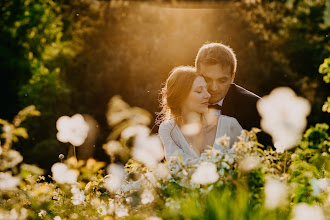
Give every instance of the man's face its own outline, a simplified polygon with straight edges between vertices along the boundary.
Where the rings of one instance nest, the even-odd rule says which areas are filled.
[[[210,104],[213,104],[218,102],[222,99],[224,98],[227,93],[231,83],[233,83],[235,76],[235,74],[231,74],[230,69],[230,67],[224,68],[222,68],[220,64],[201,64],[200,71],[203,76],[204,77],[207,84],[207,88],[209,93],[210,93],[211,97],[209,100]]]

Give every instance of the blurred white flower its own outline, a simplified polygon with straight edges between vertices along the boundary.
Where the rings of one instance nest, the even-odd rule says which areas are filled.
[[[44,218],[45,217],[47,213],[46,210],[40,210],[40,213],[39,211],[38,215],[40,218]]]
[[[253,170],[258,167],[258,166],[261,161],[261,159],[257,156],[249,156],[245,158],[239,162],[239,169],[243,172],[248,172],[252,170]]]
[[[126,209],[124,205],[120,205],[120,206],[116,208],[115,213],[119,218],[124,217],[130,215],[128,214],[128,210],[127,207]]]
[[[157,165],[164,157],[164,152],[162,144],[158,136],[152,135],[154,136],[149,136],[145,137],[141,136],[137,136],[135,140],[134,145],[132,152],[133,158],[143,163],[150,169],[154,169]]]
[[[73,195],[71,198],[71,200],[74,205],[78,205],[82,204],[85,200],[85,196],[83,191],[81,190],[76,186],[72,186],[71,191],[71,192]]]
[[[269,209],[274,209],[286,203],[287,201],[287,192],[288,190],[286,184],[282,182],[279,180],[272,178],[266,178],[266,181],[264,189],[265,195],[265,207]]]
[[[111,155],[109,156],[116,154],[116,153],[120,153],[123,149],[122,145],[117,141],[112,140],[110,141],[106,144],[103,147],[108,155]]]
[[[318,206],[311,206],[305,203],[298,203],[293,209],[293,216],[292,220],[312,220],[310,219],[317,220],[325,220],[324,214],[322,209]]]
[[[6,153],[6,157],[3,157],[0,161],[0,171],[4,171],[8,169],[8,168],[12,168],[14,167],[23,161],[23,158],[19,152],[15,150],[9,149]]]
[[[111,192],[114,193],[120,188],[123,183],[125,176],[124,168],[122,165],[114,164],[110,164],[107,170],[109,174],[105,179],[105,188]]]
[[[148,189],[145,189],[141,195],[140,198],[141,196],[141,203],[143,204],[147,204],[153,202],[154,198],[152,191]]]
[[[131,137],[137,136],[141,136],[145,137],[149,135],[150,134],[150,130],[147,126],[141,125],[134,125],[136,126],[131,126],[127,128],[122,131],[121,136],[122,138],[127,139]]]
[[[61,220],[61,217],[59,216],[55,216],[53,220]]]
[[[159,163],[154,171],[152,172],[155,177],[159,180],[165,180],[169,178],[170,176],[169,177],[170,172],[167,165],[163,163]]]
[[[309,102],[305,99],[301,97],[296,96],[295,92],[289,88],[285,87],[281,87],[273,90],[269,95],[258,101],[257,108],[259,112],[262,117],[261,124],[261,128],[272,136],[274,143],[275,147],[281,152],[285,149],[289,149],[297,145],[305,128],[307,124],[306,116],[308,116],[310,112],[311,108]]]
[[[329,180],[327,178],[317,179],[314,178],[310,180],[311,182],[311,184],[313,191],[312,195],[315,196],[317,196],[322,192],[327,190],[329,184]]]
[[[105,216],[107,213],[107,207],[104,205],[102,205],[98,207],[97,210],[97,211],[100,215],[101,216]]]
[[[130,118],[131,114],[130,110],[130,106],[125,102],[122,100],[120,96],[115,96],[111,98],[108,104],[107,119],[110,126],[114,126],[126,119]]]
[[[53,179],[58,183],[62,184],[66,183],[68,184],[72,184],[77,182],[78,175],[78,171],[76,170],[70,169],[63,163],[56,163],[52,166],[51,170],[53,174]]]
[[[67,116],[63,116],[58,119],[56,123],[57,131],[58,129],[57,138],[58,140],[64,143],[70,142],[71,144],[75,146],[79,146],[83,144],[84,143],[89,131],[89,127],[84,118],[81,114],[76,114],[71,117],[71,118]]]
[[[13,177],[11,173],[9,172],[0,172],[0,190],[10,190],[16,188],[16,186],[20,183],[21,179],[18,177]]]
[[[162,218],[155,216],[151,216],[146,219],[147,220],[162,220]]]
[[[193,182],[197,184],[204,184],[202,185],[210,184],[216,182],[219,178],[219,174],[217,173],[217,169],[215,164],[207,162],[201,162],[198,167],[197,169],[192,176],[192,182]]]

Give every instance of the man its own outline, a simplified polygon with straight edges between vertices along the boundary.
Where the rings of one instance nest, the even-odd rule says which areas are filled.
[[[195,65],[199,73],[204,76],[208,86],[208,91],[211,95],[210,104],[219,106],[219,114],[230,116],[236,118],[243,128],[250,131],[252,127],[260,128],[260,117],[256,108],[256,103],[261,98],[257,95],[233,83],[234,82],[237,65],[236,56],[231,48],[220,43],[210,43],[202,46],[199,50],[195,61]],[[271,141],[270,137],[264,133],[257,135],[260,142],[265,145],[271,145]]]

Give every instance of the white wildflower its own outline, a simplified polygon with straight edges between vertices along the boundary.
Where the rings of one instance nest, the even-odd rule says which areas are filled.
[[[230,139],[231,138],[226,135],[223,136],[216,139],[216,143],[217,145],[221,145],[225,147],[229,147]]]
[[[107,209],[105,205],[101,205],[101,206],[97,208],[97,212],[101,215],[99,216],[105,216],[107,213]]]
[[[287,185],[279,180],[271,178],[267,178],[266,181],[264,189],[265,193],[265,204],[266,208],[270,209],[274,209],[287,202]]]
[[[21,179],[19,177],[15,177],[9,172],[0,172],[0,190],[10,190],[16,188],[16,186],[20,183]]]
[[[139,161],[144,163],[147,167],[151,169],[155,168],[160,161],[164,158],[164,152],[162,144],[158,136],[153,135],[153,136],[144,137],[140,136],[137,136],[135,140],[134,146],[132,152],[133,158]]]
[[[280,147],[279,152],[283,151],[283,149],[289,149],[297,145],[300,139],[301,135],[305,128],[307,124],[306,116],[310,113],[311,106],[306,99],[299,97],[298,98],[292,89],[284,87],[273,89],[273,91],[269,95],[258,101],[257,108],[262,117],[261,124],[261,128],[272,136],[276,147]]]
[[[243,159],[243,160],[239,162],[239,169],[243,172],[248,172],[252,170],[256,169],[261,161],[259,157],[257,156],[249,156]]]
[[[52,166],[51,170],[53,174],[53,179],[58,183],[62,184],[66,183],[68,184],[72,184],[77,182],[78,175],[78,171],[71,169],[70,169],[63,163],[56,163]]]
[[[116,208],[115,213],[119,218],[122,217],[128,216],[128,211],[127,207],[126,209],[124,205],[120,205],[120,206]]]
[[[202,185],[210,184],[216,182],[219,178],[219,174],[217,173],[217,169],[215,164],[207,162],[201,162],[198,167],[197,169],[192,176],[192,182],[193,182],[197,184],[204,184]]]
[[[155,216],[151,216],[146,219],[147,220],[162,220],[162,218]]]
[[[329,180],[327,178],[317,179],[313,178],[312,180],[311,178],[311,184],[313,191],[312,195],[314,196],[318,196],[321,192],[326,191],[329,184]]]
[[[120,153],[123,149],[122,145],[117,141],[112,140],[110,141],[106,144],[103,147],[108,155],[111,155],[109,156],[116,154],[116,153]]]
[[[162,163],[159,163],[156,168],[153,172],[153,175],[159,180],[164,180],[169,178],[170,171],[169,170],[166,164]]]
[[[57,138],[58,140],[64,143],[70,142],[71,144],[75,146],[79,146],[83,144],[84,143],[89,131],[89,126],[84,119],[84,117],[80,114],[76,114],[71,117],[71,118],[67,116],[63,116],[58,119],[56,123],[57,131],[58,129]]]
[[[55,216],[53,220],[61,220],[61,217],[59,216]]]
[[[125,176],[124,168],[122,165],[112,164],[107,169],[109,174],[105,179],[105,188],[111,192],[113,193],[117,191],[121,186],[124,180]]]
[[[44,218],[45,217],[47,213],[46,210],[40,210],[40,213],[39,211],[38,215],[40,218]]]
[[[141,203],[143,204],[147,204],[153,202],[154,198],[154,197],[151,190],[147,189],[145,189],[141,195]]]
[[[73,195],[71,198],[71,200],[74,205],[78,205],[82,204],[85,200],[85,196],[83,191],[81,190],[76,186],[72,186],[71,191],[71,192]]]
[[[313,206],[311,206],[305,203],[298,203],[293,209],[293,219],[291,220],[311,220],[309,219],[318,220],[325,220],[325,217],[323,211],[320,207],[315,205]]]
[[[147,127],[143,125],[134,125],[136,126],[131,126],[122,131],[121,136],[122,138],[127,139],[131,137],[138,136],[147,137],[150,133],[150,129]]]

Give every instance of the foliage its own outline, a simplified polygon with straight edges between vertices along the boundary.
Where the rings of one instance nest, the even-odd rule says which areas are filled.
[[[271,45],[272,51],[287,62],[292,76],[294,76],[295,84],[295,90],[306,97],[313,104],[312,113],[309,119],[309,126],[323,120],[329,120],[329,115],[321,112],[319,106],[327,95],[328,88],[323,84],[319,74],[316,71],[323,58],[328,56],[330,51],[329,38],[328,34],[330,29],[329,23],[325,21],[325,14],[327,5],[327,1],[323,0],[294,0],[272,1],[261,0],[259,1],[243,1],[240,8],[243,16],[247,18],[251,30],[259,35],[267,44]]]

